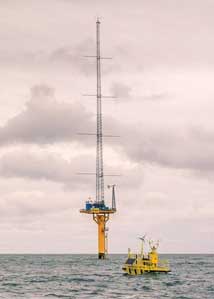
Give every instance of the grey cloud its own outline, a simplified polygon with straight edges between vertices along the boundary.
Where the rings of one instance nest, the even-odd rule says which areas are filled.
[[[32,88],[31,93],[31,99],[26,103],[26,107],[18,114],[9,120],[4,126],[0,128],[0,144],[15,143],[35,143],[44,144],[65,141],[77,140],[79,138],[77,134],[79,132],[85,132],[86,128],[90,132],[94,132],[94,123],[92,115],[86,112],[82,105],[77,104],[61,103],[54,100],[54,93],[52,89],[47,86],[41,85]]]
[[[157,102],[160,101],[165,100],[169,98],[169,95],[167,93],[161,92],[163,93],[152,93],[149,95],[139,96],[138,98],[143,100],[154,101],[154,102],[157,101]]]
[[[11,151],[3,155],[0,159],[0,175],[5,178],[13,178],[20,177],[28,179],[41,180],[46,180],[61,183],[70,189],[74,189],[79,188],[83,185],[90,187],[94,181],[89,177],[76,175],[83,166],[85,171],[93,169],[92,160],[89,156],[81,156],[70,161],[64,159],[57,155],[49,154],[44,154],[35,153],[30,151],[25,148],[25,150]]]
[[[112,118],[107,118],[105,122],[105,133],[113,132],[112,129],[123,137],[116,143],[114,143],[114,148],[122,150],[132,162],[143,163],[143,162],[154,163],[170,168],[181,169],[189,169],[202,174],[214,171],[214,134],[212,130],[207,131],[201,127],[198,128],[181,126],[180,128],[176,127],[167,128],[141,124],[140,128],[124,125],[120,123]],[[0,145],[15,143],[24,143],[47,144],[62,142],[78,142],[85,146],[95,146],[94,139],[77,135],[77,132],[95,132],[95,120],[91,113],[88,113],[82,106],[77,104],[61,103],[54,100],[54,91],[47,86],[35,86],[32,90],[32,96],[30,101],[26,105],[25,109],[13,118],[9,119],[5,126],[0,129]]]
[[[114,82],[111,87],[110,91],[113,96],[118,97],[123,99],[126,98],[130,98],[131,94],[132,88],[127,85],[123,83],[118,82]]]
[[[66,46],[58,48],[54,50],[45,57],[45,55],[43,58],[51,67],[56,66],[60,66],[64,68],[71,68],[75,69],[79,71],[85,75],[92,75],[96,76],[96,62],[95,58],[96,54],[96,43],[95,39],[89,38],[74,46]],[[101,63],[102,67],[102,73],[105,74],[111,73],[113,71],[119,70],[119,66],[109,61],[109,62],[105,64]],[[107,55],[102,55],[105,56]]]
[[[127,84],[119,82],[113,82],[110,89],[110,94],[121,100],[122,103],[124,99],[125,100],[130,100],[135,101],[133,100],[144,101],[160,101],[165,100],[169,98],[169,95],[165,92],[154,92],[152,91],[148,92],[148,90],[145,94],[139,95],[136,96],[133,92],[132,94],[132,87],[131,87]]]
[[[91,191],[94,189],[95,179],[95,175],[81,175],[81,172],[95,173],[95,157],[91,157],[90,155],[80,155],[69,160],[65,160],[61,156],[42,152],[40,153],[32,151],[26,147],[22,150],[13,150],[6,153],[0,157],[0,176],[6,178],[21,178],[35,180],[37,181],[42,180],[63,184],[65,190],[80,190],[86,189]],[[140,170],[140,166],[133,167],[124,166],[122,162],[118,167],[105,165],[105,174],[122,174],[122,177],[105,177],[105,185],[115,183],[123,186],[126,190],[135,188],[141,185],[142,181],[142,176],[137,175]]]
[[[125,142],[124,149],[130,159],[140,163],[145,161],[151,163],[155,163],[165,167],[180,169],[188,169],[203,174],[211,172],[214,172],[214,132],[210,131],[209,133],[201,127],[196,130],[193,128],[174,128],[150,128],[146,126],[135,132],[131,130],[127,130],[128,138],[129,142]],[[201,141],[206,138],[206,142]],[[203,135],[203,139],[199,137]],[[210,138],[208,139],[208,134]]]
[[[106,51],[109,52],[109,48],[116,51],[111,56],[116,57],[122,70],[127,71],[154,67],[158,65],[165,66],[180,66],[204,64],[208,66],[213,65],[213,44],[212,40],[213,16],[214,7],[212,1],[172,1],[160,0],[158,4],[154,1],[136,1],[135,6],[128,1],[124,2],[118,1],[116,5],[112,0],[108,4],[101,0],[99,4],[95,1],[87,3],[79,0],[78,4],[68,0],[66,7],[63,1],[57,1],[42,3],[42,10],[40,1],[31,1],[17,4],[11,16],[11,4],[4,11],[5,16],[1,30],[4,40],[3,45],[8,53],[11,48],[11,55],[7,62],[16,61],[19,53],[31,52],[27,62],[32,64],[32,49],[36,48],[33,54],[36,58],[37,63],[41,61],[40,67],[46,61],[50,62],[49,57],[58,62],[62,60],[62,64],[78,66],[78,57],[82,55],[94,55],[95,43],[89,37],[95,37],[95,25],[91,27],[92,17],[97,9],[102,11],[103,19],[101,29]],[[44,59],[42,53],[44,48],[51,49]],[[24,55],[21,62],[22,68],[25,64]],[[43,12],[51,10],[50,17]],[[80,34],[84,41],[79,43]],[[111,14],[113,5],[115,14]],[[1,4],[2,9],[8,5]],[[60,10],[61,18],[57,17]],[[55,45],[59,50],[53,50]]]
[[[95,121],[95,115],[89,112],[81,105],[77,103],[68,103],[56,101],[54,97],[54,90],[48,86],[44,85],[36,85],[31,90],[31,99],[26,104],[23,110],[15,116],[9,119],[5,125],[0,128],[0,145],[7,145],[19,143],[51,144],[61,142],[77,142],[91,146],[95,145],[93,136],[82,136],[78,133],[90,133],[94,134],[96,132]],[[105,127],[105,133],[110,134],[112,127],[117,127],[115,120],[108,116]]]
[[[96,54],[96,47],[95,49],[96,44],[94,40],[92,39],[88,39],[83,41],[75,47],[69,46],[71,47],[65,46],[57,49],[53,51],[48,55],[47,60],[52,66],[61,66],[64,68],[74,68],[80,71],[84,74],[87,75],[91,75],[91,74],[95,75],[95,70],[96,66],[95,63],[95,59],[91,58],[91,59],[84,56],[95,56]]]
[[[70,208],[71,210],[71,205],[70,194],[62,192],[55,193],[49,192],[48,196],[42,191],[33,190],[31,191],[12,191],[2,195],[0,201],[0,210],[1,218],[4,220],[3,223],[7,221],[11,223],[11,221],[16,222],[22,223],[26,225],[37,220],[37,219],[41,217],[58,213],[59,214],[64,212]]]
[[[61,72],[68,70],[72,72],[72,73],[76,72],[87,76],[91,75],[96,76],[96,62],[95,58],[96,52],[96,41],[90,38],[89,38],[76,45],[67,45],[55,48],[49,51],[45,50],[39,50],[35,51],[31,50],[19,52],[21,51],[14,52],[10,50],[5,51],[1,50],[0,53],[0,59],[1,65],[6,67],[10,66],[14,67],[15,66],[32,70],[36,69],[36,70],[40,69],[41,70],[46,69],[50,71]],[[118,65],[116,66],[110,62],[102,65],[102,73],[107,74],[118,69]]]

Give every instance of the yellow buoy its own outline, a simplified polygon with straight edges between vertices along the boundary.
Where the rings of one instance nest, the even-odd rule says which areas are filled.
[[[161,272],[166,273],[170,272],[169,264],[167,260],[160,260],[157,251],[158,245],[159,247],[159,242],[154,243],[153,241],[149,241],[150,250],[148,254],[144,254],[144,250],[145,235],[143,238],[139,238],[142,240],[141,250],[140,254],[132,254],[130,249],[128,249],[128,257],[122,268],[123,271],[130,275],[139,275],[143,274],[147,272]]]

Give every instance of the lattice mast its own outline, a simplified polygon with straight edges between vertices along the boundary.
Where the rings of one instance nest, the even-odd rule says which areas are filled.
[[[101,203],[103,201],[104,203],[104,180],[103,159],[103,145],[102,124],[102,104],[101,83],[101,65],[100,44],[100,23],[99,19],[97,19],[96,26],[96,55],[97,77],[97,129],[97,134],[96,155],[96,201]]]
[[[109,188],[112,188],[112,207],[106,206],[104,199],[104,181],[103,158],[103,137],[117,137],[119,136],[107,135],[103,135],[102,128],[102,97],[109,98],[109,96],[102,96],[101,87],[101,59],[109,59],[106,57],[101,57],[100,50],[100,22],[97,18],[96,25],[96,56],[85,56],[88,57],[96,58],[97,84],[96,101],[97,99],[97,129],[96,134],[85,134],[88,135],[96,135],[96,197],[95,201],[91,200],[86,201],[86,205],[85,208],[80,210],[80,213],[90,214],[93,216],[93,220],[97,223],[98,227],[98,259],[105,259],[108,250],[107,231],[106,224],[110,217],[110,214],[114,214],[116,212],[115,191],[115,185],[109,185]]]

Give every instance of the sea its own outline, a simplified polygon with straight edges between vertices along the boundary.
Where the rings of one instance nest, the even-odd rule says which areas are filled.
[[[123,273],[122,269],[122,265],[126,259],[126,255],[109,255],[108,259],[104,260],[98,260],[96,255],[28,255],[0,255],[0,298],[10,299],[15,298],[29,298],[38,299],[45,298],[49,299],[64,298],[90,298],[94,299],[103,298],[119,298],[130,299],[145,298],[154,299],[158,298],[185,299],[214,299],[214,255],[198,255],[184,254],[162,255],[162,258],[170,260],[171,272],[167,274],[163,273],[149,273],[138,276],[129,276]]]

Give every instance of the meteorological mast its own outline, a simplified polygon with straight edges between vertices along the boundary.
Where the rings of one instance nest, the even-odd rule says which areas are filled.
[[[115,185],[108,185],[108,187],[112,189],[112,206],[108,207],[105,202],[104,189],[104,180],[103,157],[103,137],[116,137],[118,136],[107,135],[103,135],[102,112],[102,99],[106,96],[102,96],[101,89],[101,59],[108,59],[108,57],[101,57],[100,50],[100,22],[97,18],[96,27],[96,56],[88,56],[96,59],[97,88],[96,93],[96,105],[97,109],[96,113],[96,135],[96,154],[96,199],[86,201],[85,208],[80,210],[80,213],[90,214],[93,216],[93,220],[97,223],[98,227],[98,259],[105,259],[107,252],[107,231],[106,224],[109,219],[110,215],[116,212],[115,187]],[[93,135],[92,133],[88,135]]]

